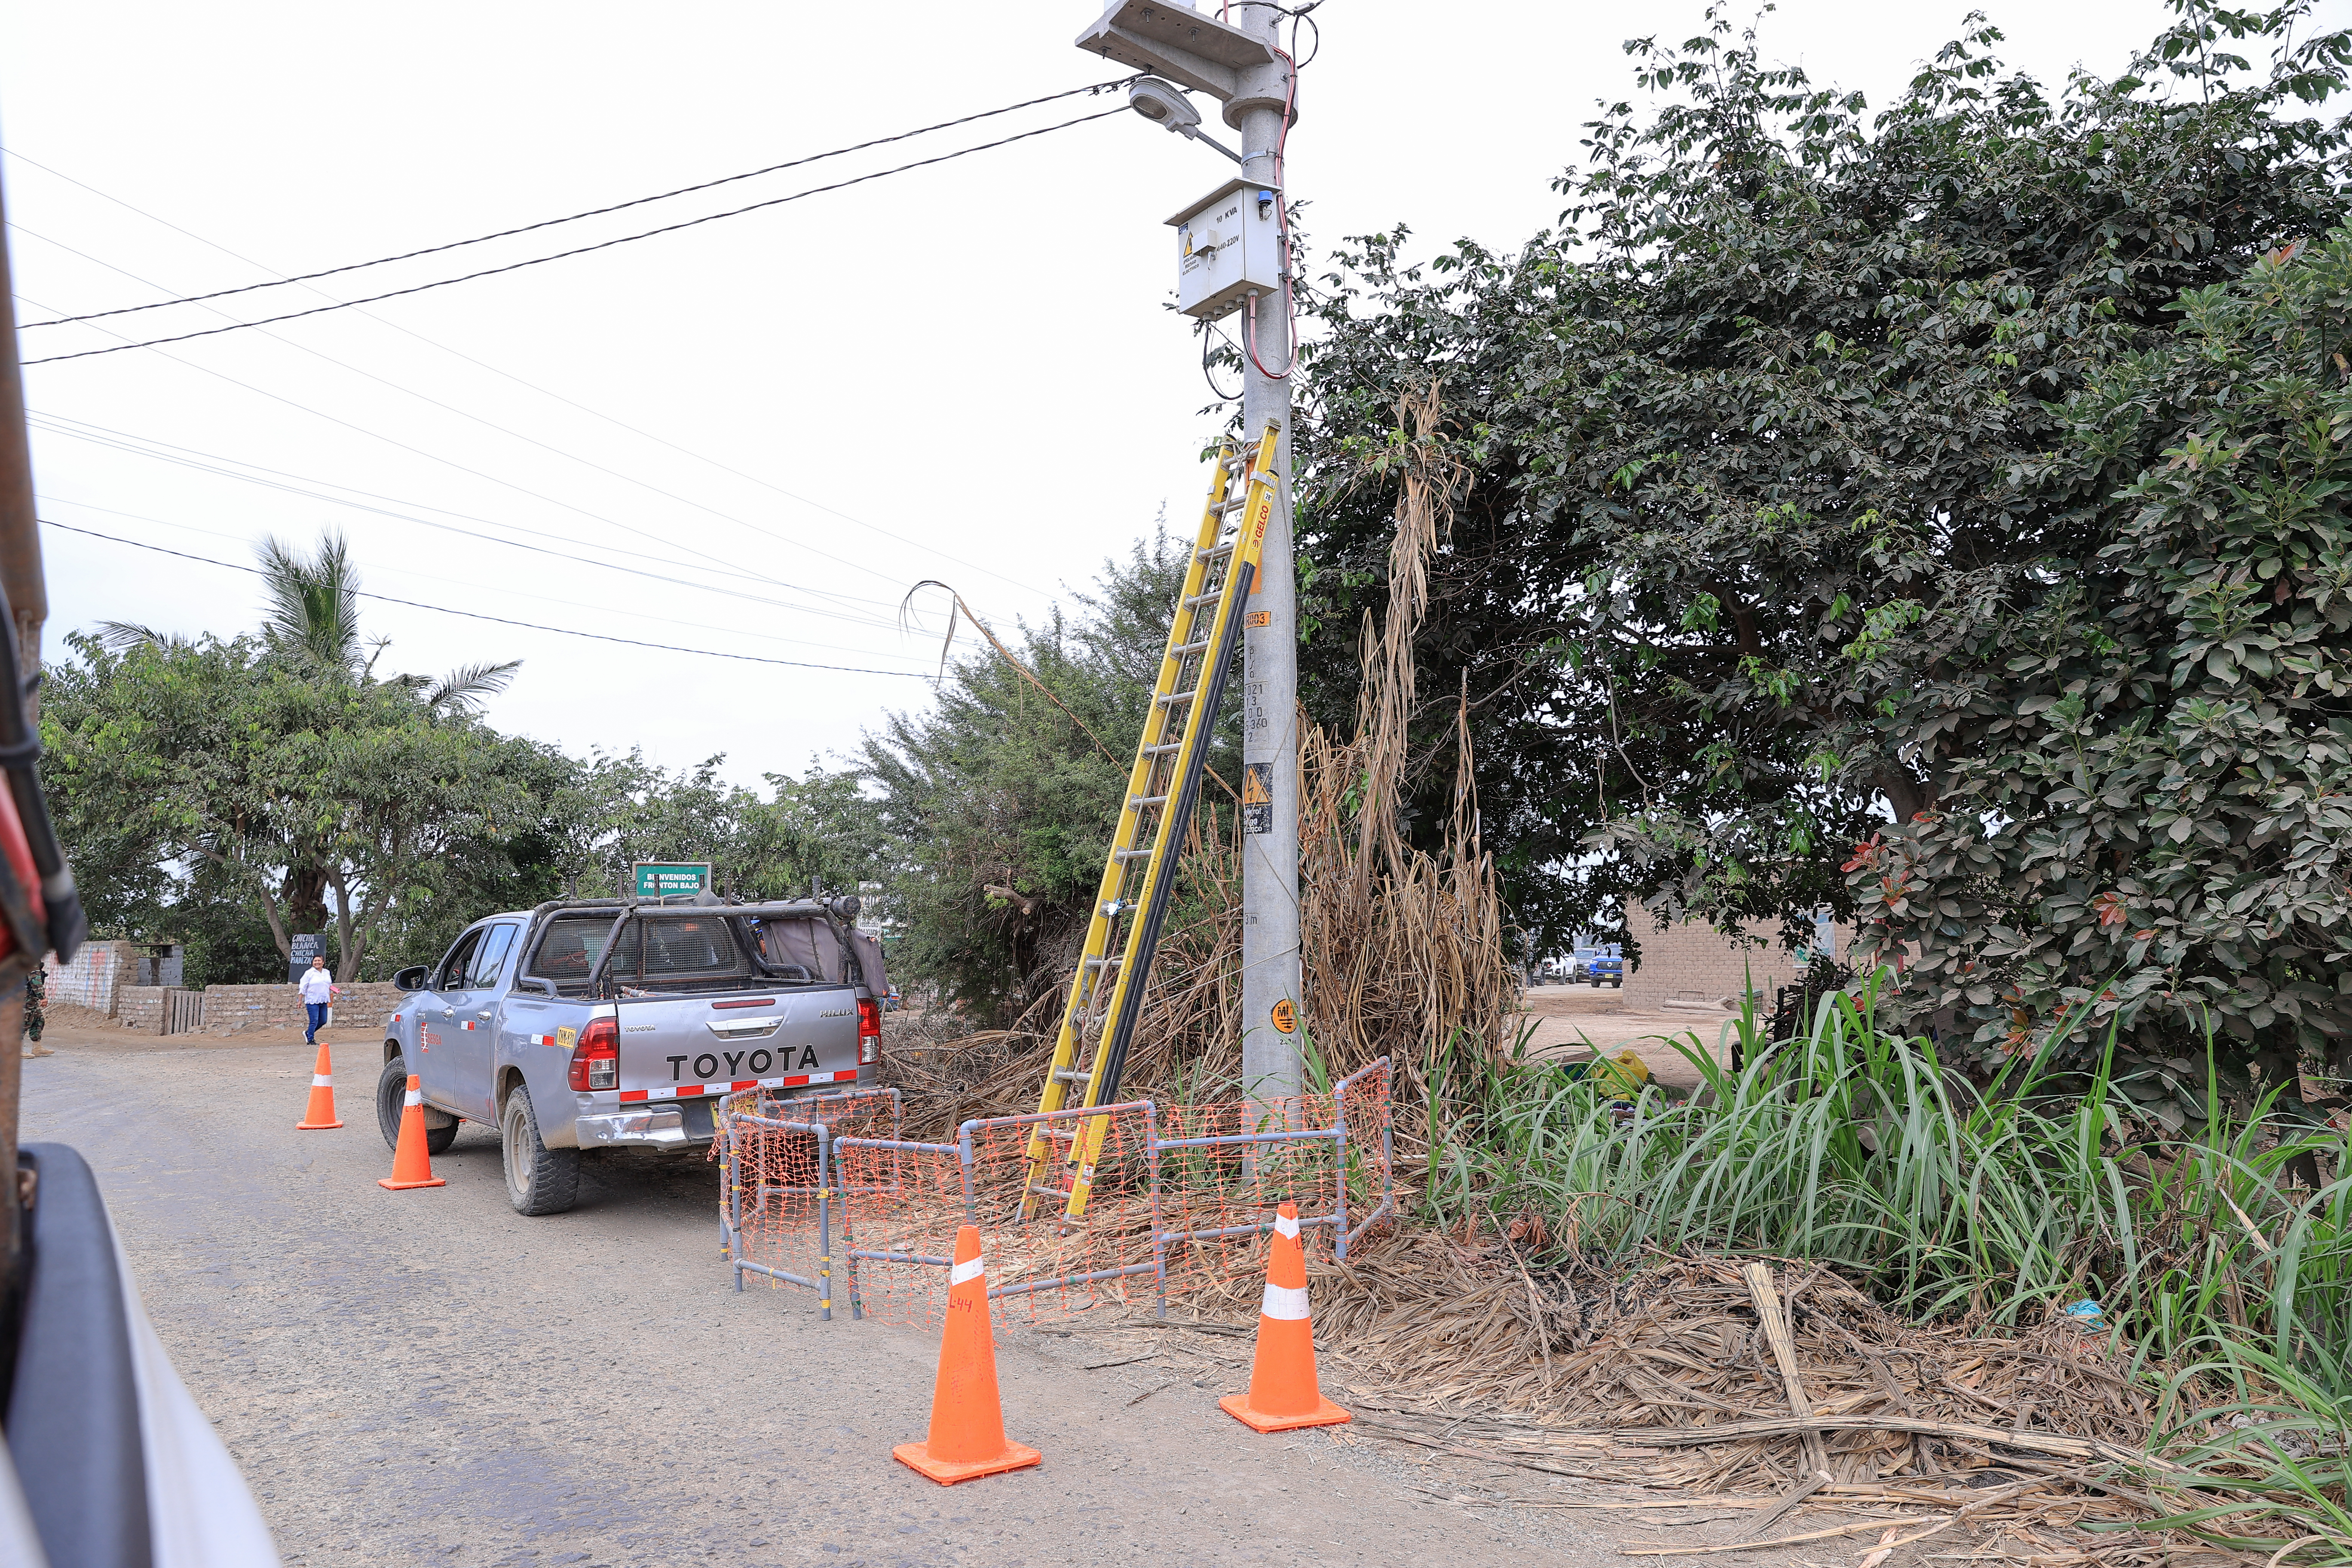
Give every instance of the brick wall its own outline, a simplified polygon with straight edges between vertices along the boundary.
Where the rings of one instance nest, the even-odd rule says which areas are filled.
[[[1667,1001],[1716,1003],[1726,996],[1736,1000],[1752,984],[1764,1006],[1769,1007],[1777,987],[1792,984],[1798,968],[1793,954],[1780,945],[1777,924],[1751,928],[1749,934],[1766,939],[1756,944],[1724,937],[1703,921],[1685,922],[1658,931],[1654,919],[1636,904],[1629,912],[1628,928],[1642,944],[1641,963],[1626,979],[1622,996],[1628,1006],[1654,1006]],[[1853,936],[1850,926],[1836,927],[1836,952],[1841,959],[1848,953]]]
[[[125,941],[94,941],[84,943],[71,963],[60,966],[51,963],[47,980],[47,999],[51,1005],[68,1004],[84,1006],[112,1016],[118,1010],[119,995],[138,957],[137,944]]]
[[[263,1028],[301,1027],[306,1018],[299,992],[289,984],[236,986],[215,985],[205,990],[203,1033],[223,1035]],[[388,982],[344,984],[335,1008],[333,1027],[339,1030],[381,1030],[407,994]]]
[[[162,1032],[167,987],[149,985],[125,985],[119,988],[116,1021],[121,1027],[144,1033],[158,1034]]]

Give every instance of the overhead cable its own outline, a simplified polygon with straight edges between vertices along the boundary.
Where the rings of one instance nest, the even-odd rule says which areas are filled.
[[[292,349],[510,437],[678,503],[708,513],[761,536],[897,585],[901,580],[866,563],[817,547],[542,440],[339,359],[292,338],[264,330],[262,334]],[[116,265],[11,222],[11,229],[105,268],[142,282],[148,281]],[[855,597],[810,588],[813,592],[846,601]],[[213,305],[203,308],[233,321]]]
[[[780,644],[844,651],[837,643],[751,630],[740,626],[716,625],[704,618],[691,619],[654,615],[636,605],[624,608],[529,592],[509,585],[501,585],[501,595],[639,622],[656,622]],[[53,492],[37,496],[37,502],[60,504],[112,517],[184,531],[240,544],[250,542],[248,536],[82,501]],[[404,568],[379,566],[373,569],[430,584],[478,588],[478,584],[410,571]],[[887,653],[881,657],[912,657]]]
[[[924,679],[932,678],[924,672],[835,666],[654,643],[455,609],[448,606],[407,600],[355,589],[354,596],[485,622],[645,648],[759,664],[837,672],[903,677]],[[259,569],[202,556],[39,518],[41,525],[253,575],[268,575]]]
[[[378,506],[280,480],[304,478],[251,464],[241,465],[278,479],[260,478],[195,459],[207,457],[219,463],[242,463],[202,452],[182,458],[126,441],[94,436],[55,423],[55,416],[34,414],[30,421],[35,427],[129,453],[397,521],[401,521],[554,559],[563,563],[619,572],[639,582],[653,581],[858,626],[884,626],[893,624],[885,619],[776,598],[712,584],[697,582],[579,553],[582,546],[560,534],[360,490],[320,479],[309,482],[349,490],[352,494],[418,509],[555,542],[566,548],[550,548]],[[671,558],[614,546],[585,546],[678,570],[717,572]],[[740,573],[725,573],[742,581],[770,583],[774,580]],[[800,588],[800,584],[780,584],[782,588]],[[87,429],[103,431],[104,427],[91,426]]]
[[[143,304],[19,324],[22,330],[89,321],[218,299],[260,289],[295,284],[464,247],[610,214],[863,151],[1073,96],[1097,93],[1124,86],[1133,78],[1080,87],[740,174],[583,212],[383,258],[244,286]]]
[[[887,538],[935,555],[1049,599],[1052,594],[983,564],[955,556],[933,544],[909,538],[719,460],[539,384],[373,312],[361,309],[360,316],[540,395],[719,470]],[[27,165],[247,265],[266,271],[274,270],[262,263],[9,147],[0,146],[0,155]],[[304,282],[305,289],[331,301],[334,297]],[[264,334],[294,346],[293,341],[276,334]],[[278,282],[296,281],[279,274]],[[97,263],[121,272],[111,263]]]
[[[676,538],[650,531],[591,510],[394,438],[371,427],[337,417],[319,408],[241,380],[197,362],[173,355],[162,355],[167,360],[365,437],[616,529],[646,539],[672,552],[698,556],[731,574],[748,575],[783,587],[798,587],[759,572],[740,572],[740,562],[731,562],[682,542]],[[828,590],[806,589],[830,598],[845,601],[855,597]],[[688,567],[697,570],[711,570],[708,567]]]
[[[182,342],[334,311],[414,294],[594,252],[803,199],[931,165],[1127,112],[1125,105],[947,153],[779,197],[562,252],[358,299],[195,331],[24,361],[26,366],[96,356]]]

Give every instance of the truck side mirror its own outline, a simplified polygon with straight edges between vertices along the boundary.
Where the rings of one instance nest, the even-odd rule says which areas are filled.
[[[394,984],[403,992],[415,992],[425,989],[428,982],[428,969],[420,965],[408,967],[395,973],[392,978]]]

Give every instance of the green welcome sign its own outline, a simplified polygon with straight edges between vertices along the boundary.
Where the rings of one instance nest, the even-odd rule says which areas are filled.
[[[707,889],[710,883],[711,863],[635,863],[633,867],[634,893],[640,899],[654,899],[670,895],[697,893]]]

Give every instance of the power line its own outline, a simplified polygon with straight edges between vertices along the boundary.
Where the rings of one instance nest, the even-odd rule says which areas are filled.
[[[263,330],[263,335],[309,355],[524,443],[649,491],[667,500],[698,510],[781,544],[811,553],[898,587],[904,581],[865,563],[788,537],[762,526],[581,456],[347,363],[283,335]],[[114,264],[12,222],[9,228],[142,283],[149,281]],[[814,589],[803,590],[845,601],[856,597]],[[232,321],[213,306],[204,308]]]
[[[264,389],[207,366],[166,354],[165,359],[353,432],[507,489],[685,553],[700,557],[732,574],[744,575],[782,587],[799,588],[799,584],[784,584],[763,574],[738,572],[736,563],[630,524],[608,517],[401,441],[369,427],[342,419],[310,405]],[[853,600],[856,597],[827,590],[802,589],[835,600]],[[812,609],[809,613],[823,614],[834,613]],[[100,327],[98,331],[111,331],[110,328]]]
[[[646,439],[798,502],[824,511],[897,542],[906,544],[1049,599],[1052,594],[982,563],[970,561],[794,492],[541,385],[375,313],[360,309],[359,315],[483,370]],[[242,263],[268,272],[274,268],[13,149],[0,145],[0,155],[25,163]],[[334,297],[307,284],[301,285],[319,298],[333,300]],[[295,281],[279,274],[278,282]],[[265,334],[290,343],[277,334]]]
[[[86,429],[104,432],[104,436],[95,436],[57,423],[58,416],[29,411],[37,426],[68,437],[223,477],[352,510],[438,530],[464,537],[550,557],[562,562],[624,573],[639,581],[649,580],[742,600],[752,603],[861,626],[890,626],[896,623],[881,617],[856,615],[748,593],[741,590],[680,579],[580,554],[578,542],[565,540],[565,536],[488,520],[354,489],[351,493],[432,511],[572,545],[571,549],[551,549],[382,507],[367,505],[328,493],[210,465],[194,459],[211,457],[215,462],[236,463],[241,461],[184,448],[173,448],[164,443],[153,443],[170,449],[158,452],[132,443],[142,437],[106,439],[108,436],[120,437],[122,433],[107,431],[103,426],[87,426]],[[717,571],[665,557],[613,546],[587,546],[677,569]],[[285,479],[304,478],[245,463],[261,474],[276,474]],[[769,582],[764,578],[740,573],[722,573],[746,581]],[[172,457],[171,451],[192,453],[185,457]],[[778,586],[797,587],[788,583]],[[331,484],[314,479],[312,483]]]
[[[459,248],[609,214],[837,157],[1081,94],[1094,94],[1126,85],[1133,77],[1074,89],[733,175],[471,238],[275,280],[150,303],[20,324],[21,330],[79,322],[228,297],[264,289],[299,283]]]
[[[600,615],[621,616],[641,621],[656,621],[729,635],[803,647],[827,647],[835,646],[821,641],[752,631],[737,626],[718,626],[706,621],[653,615],[638,606],[624,608],[570,600],[507,586],[501,590],[506,595]],[[249,542],[244,536],[100,505],[49,493],[36,500],[197,533],[238,543]],[[472,587],[478,584],[379,564],[374,569],[427,583]],[[883,653],[878,656],[908,658],[918,663],[929,663],[928,658]]]
[[[968,148],[737,208],[558,253],[355,300],[202,331],[24,361],[26,366],[90,357],[187,341],[324,313],[405,296],[586,254],[774,206],[946,162],[1129,111],[1122,106]]]
[[[480,621],[640,647],[751,663],[840,672],[930,679],[929,676],[920,671],[891,671],[863,668],[835,666],[659,644],[458,610],[446,606],[402,599],[362,590],[352,590],[355,596]],[[260,570],[39,518],[41,525],[253,575],[268,575]]]

